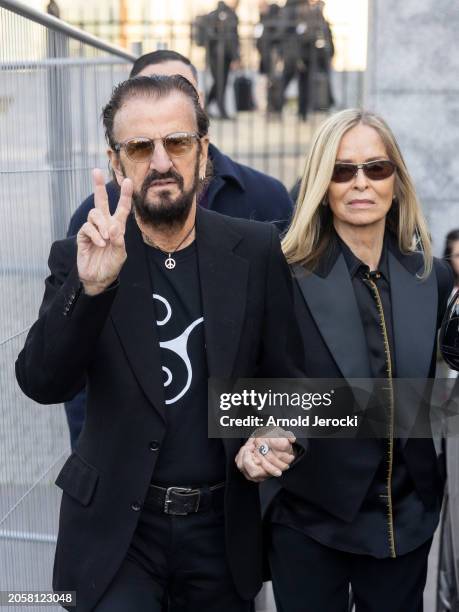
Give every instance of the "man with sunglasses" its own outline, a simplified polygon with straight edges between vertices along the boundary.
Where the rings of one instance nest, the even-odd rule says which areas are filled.
[[[302,347],[294,319],[290,277],[274,226],[231,218],[197,207],[197,189],[207,164],[208,120],[192,84],[179,75],[133,78],[118,85],[103,112],[109,158],[121,191],[116,211],[111,211],[101,171],[94,170],[95,205],[76,237],[54,243],[49,258],[50,271],[38,320],[32,327],[15,366],[19,385],[28,396],[41,403],[61,403],[87,385],[87,418],[75,452],[68,459],[56,481],[63,491],[53,585],[57,591],[76,591],[78,612],[161,612],[167,600],[171,611],[251,612],[251,601],[261,586],[261,526],[257,487],[239,473],[234,461],[242,440],[209,439],[207,431],[207,378],[293,377],[300,374]],[[256,481],[281,474],[294,458],[288,439],[269,440],[271,449],[279,451],[277,466],[253,460],[248,452],[242,461],[248,477]]]
[[[292,202],[284,186],[274,178],[238,163],[222,153],[216,146],[210,143],[208,150],[209,163],[206,172],[206,179],[198,196],[200,206],[234,217],[275,223],[280,231],[285,229],[292,212]],[[198,74],[194,65],[184,56],[172,50],[158,50],[141,56],[135,61],[129,77],[142,76],[149,76],[157,74],[170,75],[179,74],[190,81],[198,91]],[[85,408],[85,393],[83,392],[65,404],[65,408],[69,426],[72,449],[76,444],[84,422]],[[94,206],[94,195],[90,195],[78,208],[73,215],[69,225],[67,236],[76,235],[86,220],[89,212]],[[106,186],[108,195],[110,212],[115,212],[119,196],[119,188],[116,181],[111,181]],[[203,105],[204,93],[199,92],[201,105]]]

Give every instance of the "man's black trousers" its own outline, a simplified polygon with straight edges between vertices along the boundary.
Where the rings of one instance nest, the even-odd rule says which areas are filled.
[[[145,506],[125,561],[97,606],[94,612],[161,612],[165,610],[172,612],[252,612],[252,602],[244,601],[237,594],[226,562],[223,509],[214,505],[208,510],[183,516],[163,514],[160,510]]]

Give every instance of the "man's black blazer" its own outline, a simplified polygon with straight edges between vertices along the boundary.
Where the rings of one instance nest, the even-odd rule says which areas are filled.
[[[332,243],[313,274],[305,275],[300,267],[295,267],[294,295],[296,315],[303,338],[305,351],[305,368],[309,378],[371,378],[365,335],[348,268],[338,245]],[[388,259],[395,352],[395,371],[398,378],[415,379],[433,378],[435,374],[437,335],[451,290],[453,280],[450,268],[442,261],[435,258],[432,274],[424,281],[417,276],[423,269],[423,260],[419,253],[401,254],[394,239],[389,239]],[[280,479],[274,479],[263,484],[263,502],[266,507],[280,489],[280,484],[306,502],[344,521],[352,521],[356,516],[381,460],[382,454],[380,441],[372,439],[315,439],[308,440],[304,457],[293,470],[285,472]],[[431,438],[410,438],[405,440],[402,449],[409,473],[420,497],[427,507],[435,507],[441,497],[443,485],[443,466],[439,461]]]
[[[285,188],[280,181],[245,165],[238,163],[223,153],[214,145],[209,144],[209,157],[212,164],[212,177],[205,194],[203,207],[236,218],[273,222],[280,231],[284,231],[290,220],[293,205]],[[78,438],[84,422],[86,399],[85,393],[83,392],[65,404],[70,433],[72,448]],[[92,193],[75,211],[70,221],[67,236],[76,235],[87,219],[90,211],[94,206],[94,196]],[[106,184],[110,212],[114,213],[118,203],[120,192],[117,182],[111,181]]]
[[[69,458],[56,481],[63,491],[53,585],[56,590],[77,590],[78,612],[92,610],[124,559],[138,521],[141,507],[147,492],[166,427],[160,352],[155,330],[153,304],[144,246],[136,222],[130,217],[126,233],[127,260],[121,271],[118,284],[96,297],[86,296],[82,291],[77,272],[75,238],[53,243],[49,260],[51,274],[48,278],[38,320],[32,327],[16,364],[18,384],[28,396],[40,403],[60,403],[74,396],[87,382],[88,398],[87,418],[75,452]],[[298,367],[302,360],[301,340],[294,319],[290,273],[282,254],[276,229],[269,225],[233,219],[205,210],[198,210],[196,232],[209,376],[214,377],[293,377],[300,374]],[[235,466],[234,459],[242,440],[224,440],[227,477],[225,498],[227,553],[234,581],[241,596],[249,600],[261,587],[261,534],[257,486],[244,479]]]

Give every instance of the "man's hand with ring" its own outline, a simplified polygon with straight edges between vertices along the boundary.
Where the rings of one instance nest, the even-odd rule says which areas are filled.
[[[269,446],[265,443],[263,443],[258,447],[258,451],[259,451],[261,455],[265,456],[270,450]]]
[[[239,470],[240,470],[247,480],[254,482],[261,482],[273,476],[279,477],[283,472],[268,462],[267,463],[265,468],[261,462],[262,457],[258,450],[258,448],[255,444],[255,438],[249,438],[245,444],[240,449],[235,459],[236,464]]]
[[[236,464],[238,468],[249,481],[260,482],[272,476],[279,477],[289,466],[295,458],[295,454],[292,445],[295,441],[295,436],[290,432],[281,430],[271,432],[283,437],[251,437],[239,451],[236,457]]]
[[[257,459],[260,465],[268,472],[272,473],[272,468],[276,468],[280,473],[274,475],[279,476],[288,468],[295,458],[295,453],[293,448],[293,444],[296,439],[292,432],[280,430],[275,430],[270,432],[271,436],[266,438],[267,434],[262,437],[254,437],[255,445],[258,455]]]

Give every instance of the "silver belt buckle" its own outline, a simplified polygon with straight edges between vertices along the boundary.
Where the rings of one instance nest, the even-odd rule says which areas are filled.
[[[166,490],[164,505],[164,513],[166,514],[184,516],[189,514],[193,512],[196,513],[199,507],[200,499],[200,491],[196,489],[196,502],[194,505],[194,507],[187,511],[179,511],[175,510],[172,506],[176,500],[170,498],[173,493],[184,494],[194,491],[194,489],[190,488],[178,487],[168,487]]]

